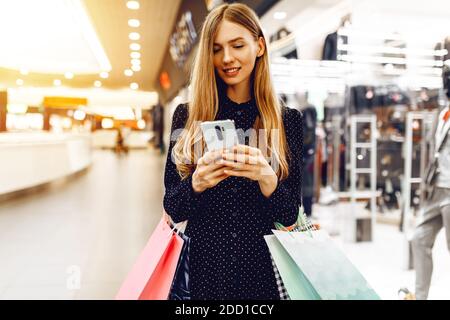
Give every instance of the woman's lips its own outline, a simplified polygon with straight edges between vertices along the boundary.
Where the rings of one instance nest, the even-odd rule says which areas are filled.
[[[226,76],[232,77],[236,76],[239,72],[240,68],[241,69],[240,67],[235,67],[237,68],[229,68],[223,69],[223,73],[224,72]]]

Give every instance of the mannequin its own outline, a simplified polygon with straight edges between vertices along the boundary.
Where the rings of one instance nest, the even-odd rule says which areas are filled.
[[[308,102],[308,92],[296,93],[297,102],[303,114],[304,120],[304,129],[303,154],[304,165],[303,168],[303,204],[305,213],[308,217],[312,217],[312,207],[314,194],[315,180],[314,182],[315,162],[316,136],[317,113],[315,107]]]
[[[416,271],[416,299],[421,300],[427,299],[430,285],[433,267],[432,254],[432,249],[438,232],[444,227],[446,235],[447,245],[450,252],[450,108],[447,100],[447,105],[440,113],[438,117],[435,133],[435,156],[428,168],[425,178],[426,196],[426,200],[422,209],[422,215],[414,233],[412,242],[413,252],[414,267]],[[444,89],[446,90],[447,98],[450,98],[448,75],[444,70]]]

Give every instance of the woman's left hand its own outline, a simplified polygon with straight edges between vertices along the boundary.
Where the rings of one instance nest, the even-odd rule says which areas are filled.
[[[229,152],[225,152],[222,157],[223,159],[221,163],[233,169],[224,171],[230,176],[245,177],[258,182],[262,193],[265,197],[269,197],[276,189],[278,182],[278,177],[270,165],[265,158],[260,149],[240,144],[233,147]]]

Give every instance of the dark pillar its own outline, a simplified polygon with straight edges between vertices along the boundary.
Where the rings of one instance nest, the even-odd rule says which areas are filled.
[[[43,130],[48,131],[50,130],[50,114],[51,114],[49,109],[48,108],[44,108],[44,113],[43,126]]]

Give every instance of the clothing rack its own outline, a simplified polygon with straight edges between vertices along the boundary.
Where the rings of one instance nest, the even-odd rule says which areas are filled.
[[[355,203],[359,199],[370,199],[371,234],[373,239],[374,233],[374,227],[376,220],[376,200],[377,196],[376,185],[376,174],[377,170],[376,166],[377,152],[376,129],[376,115],[352,115],[350,121],[351,140],[350,141],[350,198],[352,203]],[[370,153],[370,166],[362,168],[357,165],[359,155],[357,149],[366,150]],[[370,137],[369,141],[360,141],[358,138],[358,124],[369,124],[370,128]],[[370,175],[370,188],[366,190],[357,190],[357,182],[359,174],[366,174]]]

